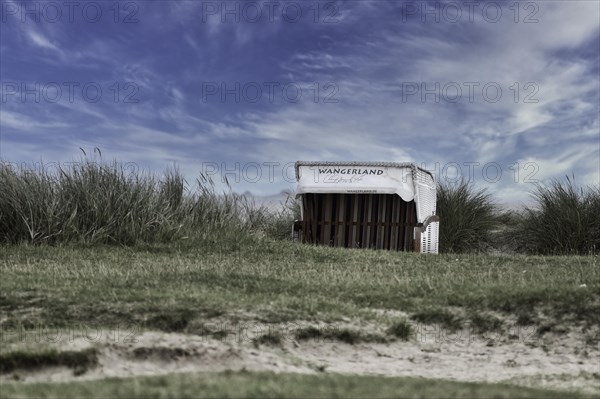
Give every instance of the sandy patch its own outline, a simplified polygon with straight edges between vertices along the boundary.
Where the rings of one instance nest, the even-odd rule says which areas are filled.
[[[566,334],[538,337],[529,329],[482,336],[465,331],[451,334],[434,326],[420,326],[408,342],[398,341],[387,343],[359,343],[352,345],[329,339],[296,341],[292,331],[309,323],[275,324],[252,323],[241,327],[233,325],[226,327],[227,334],[214,335],[215,325],[210,328],[211,333],[197,335],[148,331],[129,334],[127,338],[116,340],[112,332],[90,338],[74,335],[67,342],[59,341],[50,345],[65,350],[75,350],[93,346],[99,349],[99,365],[76,377],[71,369],[56,367],[27,371],[20,370],[0,376],[2,381],[16,380],[25,382],[85,380],[112,377],[147,376],[181,372],[212,372],[235,370],[310,373],[325,372],[352,374],[398,376],[411,376],[477,382],[501,382],[556,389],[575,389],[591,393],[600,393],[600,352],[597,346],[586,344],[583,331],[576,330]],[[269,332],[279,332],[281,343],[257,345],[252,339]],[[381,332],[381,327],[375,324],[361,322],[360,331]],[[336,324],[336,328],[358,328],[355,323]]]

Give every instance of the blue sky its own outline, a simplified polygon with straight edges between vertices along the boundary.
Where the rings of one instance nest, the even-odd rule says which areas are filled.
[[[298,2],[106,1],[68,3],[2,0],[0,20],[0,67],[2,99],[0,105],[0,158],[10,162],[66,162],[79,158],[81,149],[101,148],[103,159],[131,162],[146,170],[159,171],[175,163],[190,181],[202,170],[227,174],[235,189],[266,196],[294,187],[290,163],[299,160],[414,161],[433,171],[437,178],[453,179],[459,165],[461,175],[494,192],[505,205],[525,202],[532,183],[573,173],[580,184],[598,184],[600,164],[600,1],[477,2],[390,2],[384,1]]]

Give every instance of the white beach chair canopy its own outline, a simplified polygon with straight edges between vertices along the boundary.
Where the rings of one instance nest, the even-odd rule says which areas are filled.
[[[436,209],[436,187],[432,174],[413,163],[375,162],[328,162],[298,161],[295,165],[297,184],[297,195],[308,193],[322,194],[326,193],[371,194],[394,194],[399,196],[406,202],[415,201],[417,213],[417,223],[423,223],[430,216],[435,215]]]

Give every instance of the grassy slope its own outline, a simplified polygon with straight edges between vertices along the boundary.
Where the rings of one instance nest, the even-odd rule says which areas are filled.
[[[600,311],[600,271],[598,257],[496,257],[484,255],[456,255],[422,256],[415,254],[310,247],[291,243],[257,240],[237,247],[221,249],[216,245],[190,243],[185,246],[153,246],[144,248],[90,247],[0,246],[0,318],[6,328],[17,324],[67,326],[82,323],[106,327],[138,323],[147,327],[168,330],[187,330],[195,321],[234,311],[249,311],[266,321],[283,321],[295,319],[334,319],[341,316],[371,317],[370,308],[396,309],[421,314],[419,320],[436,322],[427,312],[435,316],[441,307],[463,307],[469,313],[491,310],[535,318],[534,308],[552,317],[598,324]]]
[[[167,376],[104,380],[61,384],[40,383],[36,384],[2,384],[3,397],[75,398],[88,397],[160,398],[341,398],[453,398],[563,398],[566,393],[496,384],[487,384],[465,383],[417,378],[392,378],[372,376],[314,375],[303,375],[260,373],[223,373],[219,374],[176,374]],[[587,397],[575,393],[569,393],[569,398],[580,398]]]

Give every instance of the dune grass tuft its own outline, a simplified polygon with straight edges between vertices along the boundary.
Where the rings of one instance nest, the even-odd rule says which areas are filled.
[[[439,183],[437,191],[437,213],[440,217],[440,252],[464,252],[486,250],[491,240],[491,233],[499,224],[498,208],[491,196],[485,189],[477,191],[470,183],[463,181],[455,184],[447,183]]]
[[[541,254],[597,254],[600,250],[600,186],[581,187],[576,185],[574,175],[570,179],[568,175],[564,180],[552,180],[548,185],[538,184],[532,194],[535,203],[533,207],[526,208],[523,216],[521,237],[526,244],[526,251]]]
[[[5,162],[0,162],[0,242],[11,243],[27,242],[32,243],[58,243],[73,242],[91,244],[108,244],[131,245],[142,243],[165,243],[192,238],[237,241],[248,233],[262,231],[266,234],[281,235],[284,228],[288,233],[293,219],[293,204],[278,212],[270,211],[266,207],[256,206],[250,197],[235,193],[229,185],[220,193],[211,177],[200,174],[194,185],[189,185],[177,169],[167,169],[162,177],[138,171],[131,172],[126,165],[115,162],[98,162],[85,158],[67,167],[49,168],[16,168]]]
[[[414,332],[412,326],[408,320],[404,318],[396,321],[390,326],[387,332],[395,337],[400,339],[404,341],[408,341],[410,337]]]

